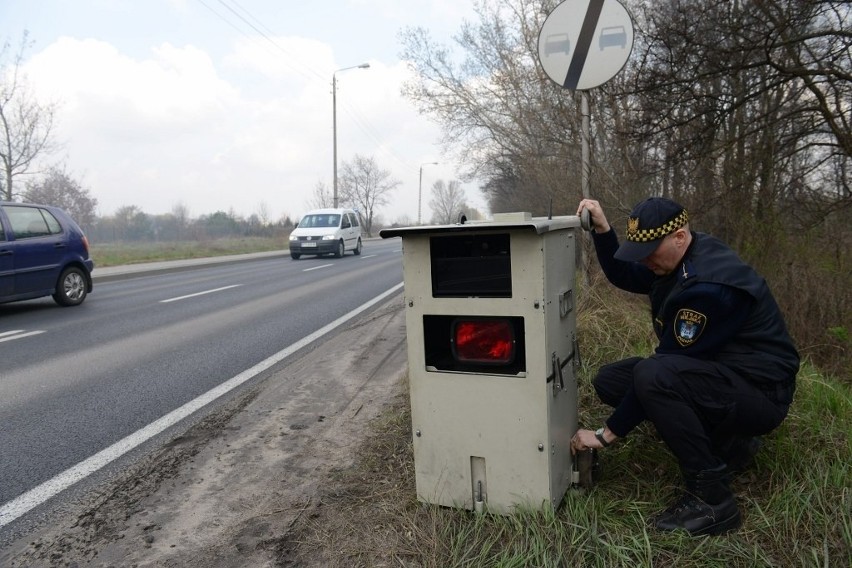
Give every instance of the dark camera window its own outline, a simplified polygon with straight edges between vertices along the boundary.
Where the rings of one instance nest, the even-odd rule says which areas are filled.
[[[466,234],[432,237],[430,243],[432,286],[433,297],[512,297],[510,237],[507,233],[489,234]]]

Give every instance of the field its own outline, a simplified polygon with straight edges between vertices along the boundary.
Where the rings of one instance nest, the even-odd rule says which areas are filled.
[[[286,238],[241,237],[191,241],[157,242],[136,242],[93,244],[90,248],[90,254],[97,267],[104,267],[158,261],[176,260],[279,250],[288,249]]]

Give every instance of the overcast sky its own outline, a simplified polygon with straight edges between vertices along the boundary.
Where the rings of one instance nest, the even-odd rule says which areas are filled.
[[[399,94],[408,71],[400,55],[399,31],[408,26],[426,26],[435,39],[449,44],[465,20],[473,21],[472,0],[23,0],[0,0],[0,38],[16,50],[25,29],[35,44],[25,52],[25,72],[37,97],[58,102],[56,137],[64,146],[49,162],[60,163],[98,199],[100,215],[111,215],[119,206],[136,205],[149,214],[166,213],[182,202],[193,217],[223,209],[245,216],[258,212],[264,203],[272,217],[303,215],[318,181],[332,187],[333,171],[332,75],[336,70],[369,62],[370,68],[337,72],[337,103],[338,163],[350,160],[356,153],[373,158],[402,183],[380,213],[385,220],[417,219],[420,165],[430,161],[440,164],[423,166],[423,221],[431,219],[428,204],[433,181],[457,179],[457,166],[439,152],[440,130]],[[485,207],[476,183],[464,184],[470,204],[484,211]]]

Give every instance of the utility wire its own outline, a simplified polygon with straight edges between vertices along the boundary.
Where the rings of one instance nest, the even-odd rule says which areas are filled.
[[[288,58],[286,64],[302,76],[310,80],[318,80],[327,85],[327,78],[323,76],[314,69],[301,64],[296,56],[282,46],[272,37],[275,33],[235,0],[230,0],[231,6],[224,0],[217,0],[220,5]],[[359,129],[371,140],[376,144],[377,151],[382,153],[392,158],[401,166],[412,171],[417,170],[417,166],[402,157],[384,143],[360,111],[344,101],[343,106]],[[226,23],[251,41],[256,41],[256,37],[247,33],[228,16],[215,9],[204,0],[196,0],[201,4]]]
[[[325,78],[314,69],[300,63],[297,57],[278,43],[269,35],[260,29],[222,0],[217,1],[241,21],[264,39],[276,50],[287,57],[284,60],[285,64],[302,76],[310,80],[319,80],[326,83]],[[251,41],[257,41],[257,37],[249,34],[242,28],[227,14],[217,10],[204,0],[196,0],[202,5],[227,24]]]
[[[253,16],[244,8],[240,6],[233,0],[232,3],[264,29],[264,31],[240,14],[223,0],[218,0],[222,5],[260,35],[283,53],[294,59],[297,64],[302,65],[294,54],[290,53],[273,39],[269,34],[274,34],[274,32],[262,24],[258,19]],[[327,80],[322,75],[312,68],[307,66],[301,66],[310,74],[322,81]]]

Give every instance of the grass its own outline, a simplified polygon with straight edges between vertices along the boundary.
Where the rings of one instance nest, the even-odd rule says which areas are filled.
[[[177,260],[278,250],[288,249],[288,242],[286,236],[277,238],[261,237],[239,237],[193,241],[101,243],[90,245],[90,254],[97,267],[105,267],[157,261]]]
[[[649,517],[667,506],[680,490],[678,469],[673,459],[650,425],[644,425],[616,446],[601,453],[602,473],[592,490],[570,489],[559,509],[523,510],[509,516],[481,514],[416,501],[407,386],[402,385],[393,404],[375,424],[355,466],[337,474],[321,503],[296,529],[299,554],[287,560],[316,566],[485,567],[693,567],[697,568],[849,566],[852,555],[852,464],[850,446],[852,395],[848,377],[831,379],[805,363],[799,377],[795,401],[785,422],[766,438],[755,467],[732,483],[745,519],[742,529],[727,536],[693,538],[683,534],[659,533],[647,527]],[[591,376],[600,363],[651,350],[652,340],[645,310],[631,299],[598,284],[583,292],[578,333],[584,340],[584,368],[579,378],[581,423],[599,424],[609,412],[592,396]]]

